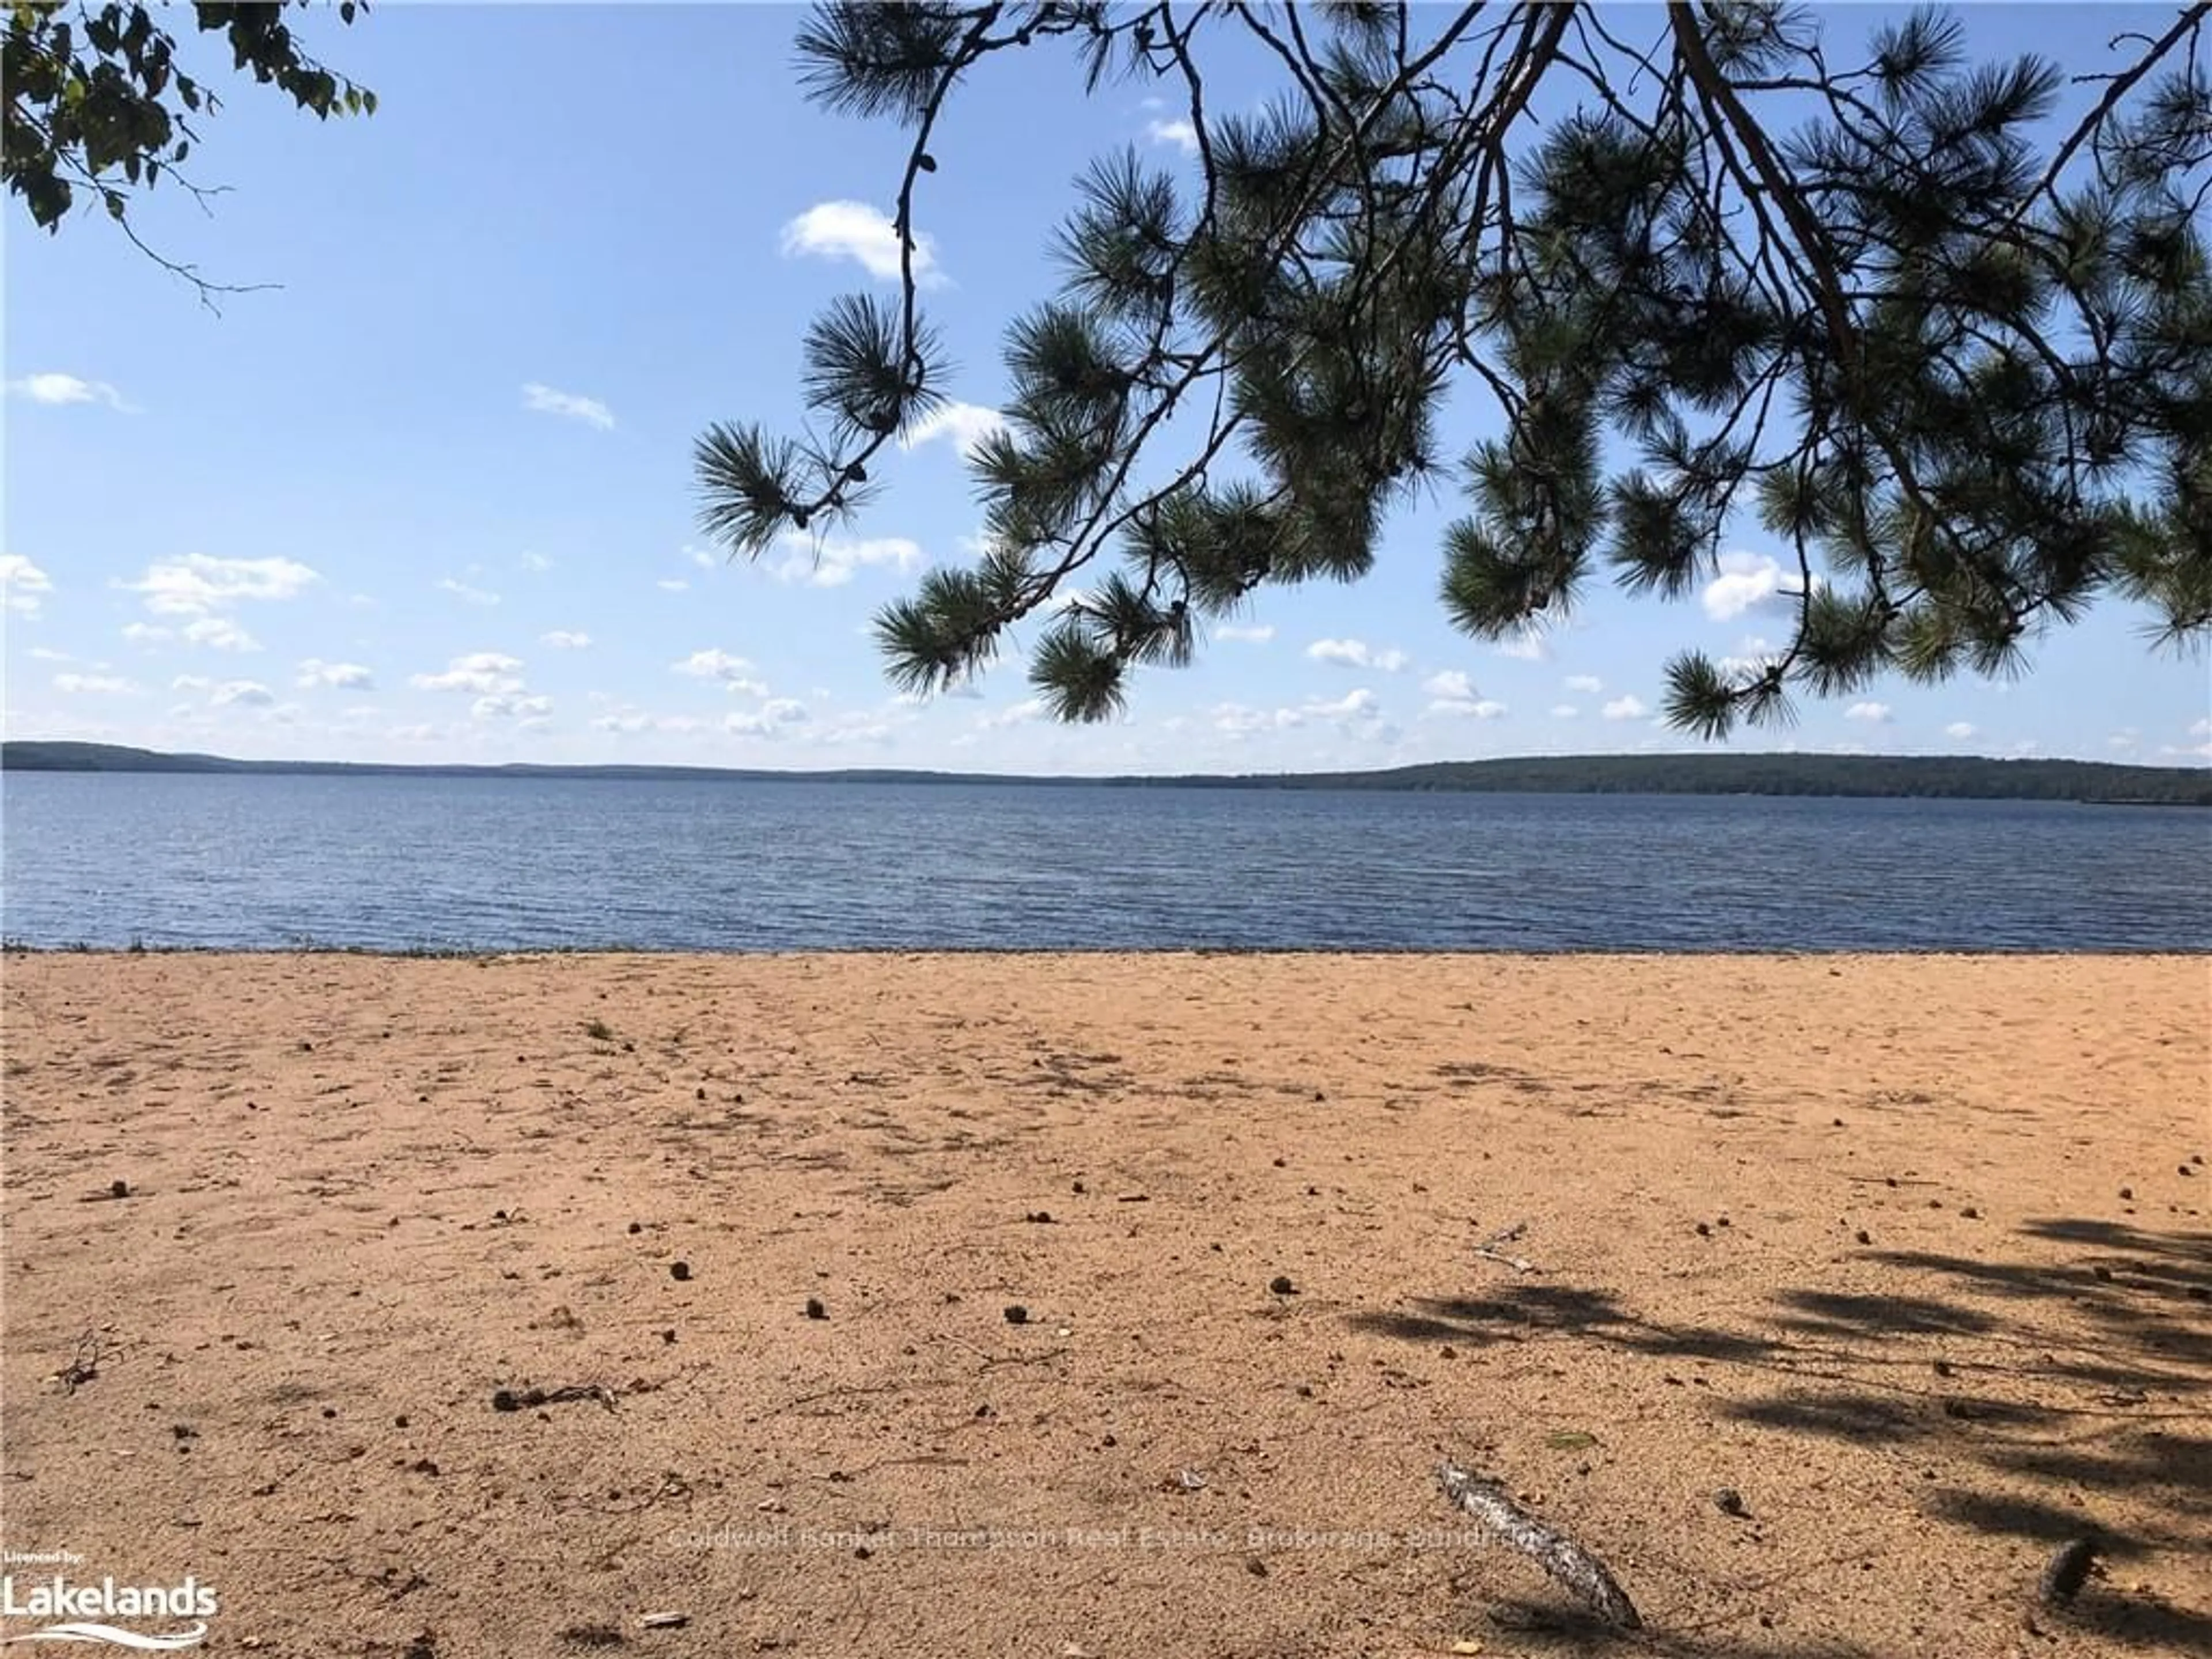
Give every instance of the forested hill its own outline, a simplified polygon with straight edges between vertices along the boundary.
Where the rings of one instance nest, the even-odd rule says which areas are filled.
[[[1099,787],[1185,787],[1549,793],[1743,794],[2057,799],[2101,803],[2212,805],[2212,769],[2136,767],[2062,760],[2000,760],[1971,757],[1720,753],[1528,757],[1430,764],[1354,773],[1098,778],[1028,777],[888,769],[807,772],[647,766],[425,766],[324,762],[247,761],[86,743],[16,741],[0,744],[0,770],[70,771],[776,781],[1031,784]]]

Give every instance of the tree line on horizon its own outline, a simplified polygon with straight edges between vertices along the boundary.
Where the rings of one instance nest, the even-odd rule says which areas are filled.
[[[0,771],[693,780],[775,782],[796,781],[1098,787],[1606,793],[1724,794],[2042,799],[2212,806],[2212,768],[2164,768],[2057,759],[1750,753],[1528,757],[1425,763],[1367,772],[1047,777],[891,769],[811,772],[659,765],[452,764],[241,760],[82,742],[13,740],[0,744]]]

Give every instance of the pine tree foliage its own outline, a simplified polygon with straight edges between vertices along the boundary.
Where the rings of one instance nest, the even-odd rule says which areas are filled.
[[[1930,9],[1881,29],[1846,64],[1808,11],[1711,0],[1644,11],[1580,5],[925,3],[820,6],[798,42],[807,87],[830,110],[899,124],[913,136],[893,220],[905,250],[897,301],[837,301],[807,338],[806,438],[718,425],[696,451],[706,528],[737,553],[850,517],[878,457],[943,400],[948,367],[919,309],[914,222],[936,133],[963,82],[1054,46],[1078,53],[1090,87],[1133,81],[1183,108],[1198,154],[1179,174],[1128,151],[1094,165],[1054,243],[1062,287],[1008,329],[1006,427],[973,454],[989,550],[974,569],[938,569],[878,618],[894,681],[939,691],[982,671],[1034,617],[1029,677],[1060,718],[1098,720],[1123,707],[1134,670],[1189,661],[1202,619],[1234,612],[1267,584],[1358,578],[1371,567],[1391,509],[1425,488],[1463,491],[1466,510],[1444,535],[1440,599],[1460,629],[1495,640],[1561,618],[1595,579],[1679,600],[1711,576],[1731,526],[1755,521],[1795,559],[1795,627],[1771,658],[1727,665],[1687,652],[1669,665],[1668,719],[1705,736],[1791,718],[1792,692],[1830,697],[1893,672],[1923,680],[2019,672],[2035,635],[2117,594],[2147,606],[2160,642],[2186,647],[2212,636],[2212,277],[2203,207],[2212,190],[2212,65],[2200,53],[2209,5],[2190,4],[2085,75],[2036,58],[1968,62],[1956,21]],[[1279,94],[1261,114],[1223,113],[1208,98],[1208,58],[1255,41],[1280,68]],[[1488,400],[1490,434],[1462,456],[1439,453],[1439,402],[1463,386]]]

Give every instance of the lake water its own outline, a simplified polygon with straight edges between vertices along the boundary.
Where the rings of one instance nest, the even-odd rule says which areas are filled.
[[[2206,950],[2212,945],[2212,811],[2050,803],[544,780],[11,773],[0,787],[5,937],[32,945],[511,948],[611,946],[702,950],[1239,947],[1416,950]]]

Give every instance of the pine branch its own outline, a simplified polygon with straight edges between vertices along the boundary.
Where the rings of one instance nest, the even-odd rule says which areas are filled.
[[[1297,12],[1158,3],[1109,17],[1097,6],[951,9],[853,46],[885,108],[927,133],[955,78],[993,52],[1056,38],[1076,44],[1090,71],[1182,85],[1199,173],[1188,191],[1129,152],[1092,170],[1060,241],[1067,283],[1011,335],[1009,429],[975,454],[994,550],[971,584],[927,582],[910,609],[889,611],[902,672],[941,684],[986,661],[1013,624],[1057,604],[1031,678],[1065,719],[1118,712],[1135,669],[1188,659],[1193,615],[1243,605],[1265,584],[1358,576],[1370,566],[1391,504],[1436,477],[1435,412],[1456,374],[1489,393],[1504,421],[1465,469],[1472,510],[1448,531],[1443,602],[1459,628],[1496,637],[1571,608],[1599,551],[1629,592],[1679,600],[1710,575],[1745,488],[1798,565],[1795,629],[1759,663],[1717,665],[1692,652],[1670,665],[1668,718],[1705,733],[1792,717],[1790,687],[1833,696],[1882,673],[2016,672],[2032,641],[2115,588],[2156,605],[2181,638],[2207,627],[2201,486],[2180,457],[2203,453],[2208,260],[2188,204],[2212,192],[2212,123],[2196,82],[2152,82],[2152,67],[2196,39],[2190,10],[2106,87],[2088,123],[2103,185],[2063,199],[2033,130],[2060,87],[2046,64],[1965,64],[1955,33],[1930,15],[1879,32],[1870,64],[1835,70],[1806,19],[1770,9],[1674,4],[1656,50],[1624,40],[1591,8],[1466,6],[1417,47],[1404,6]],[[902,305],[829,313],[811,338],[809,398],[840,441],[760,461],[737,515],[757,532],[849,503],[843,459],[944,384],[915,313],[911,198],[927,153],[917,143],[901,190]],[[1224,26],[1267,56],[1289,95],[1255,119],[1209,112],[1205,53]],[[1783,136],[1750,100],[1814,98],[1814,119]],[[1565,83],[1580,100],[1524,142],[1538,89]],[[1062,586],[1108,551],[1122,572],[1065,601]]]

